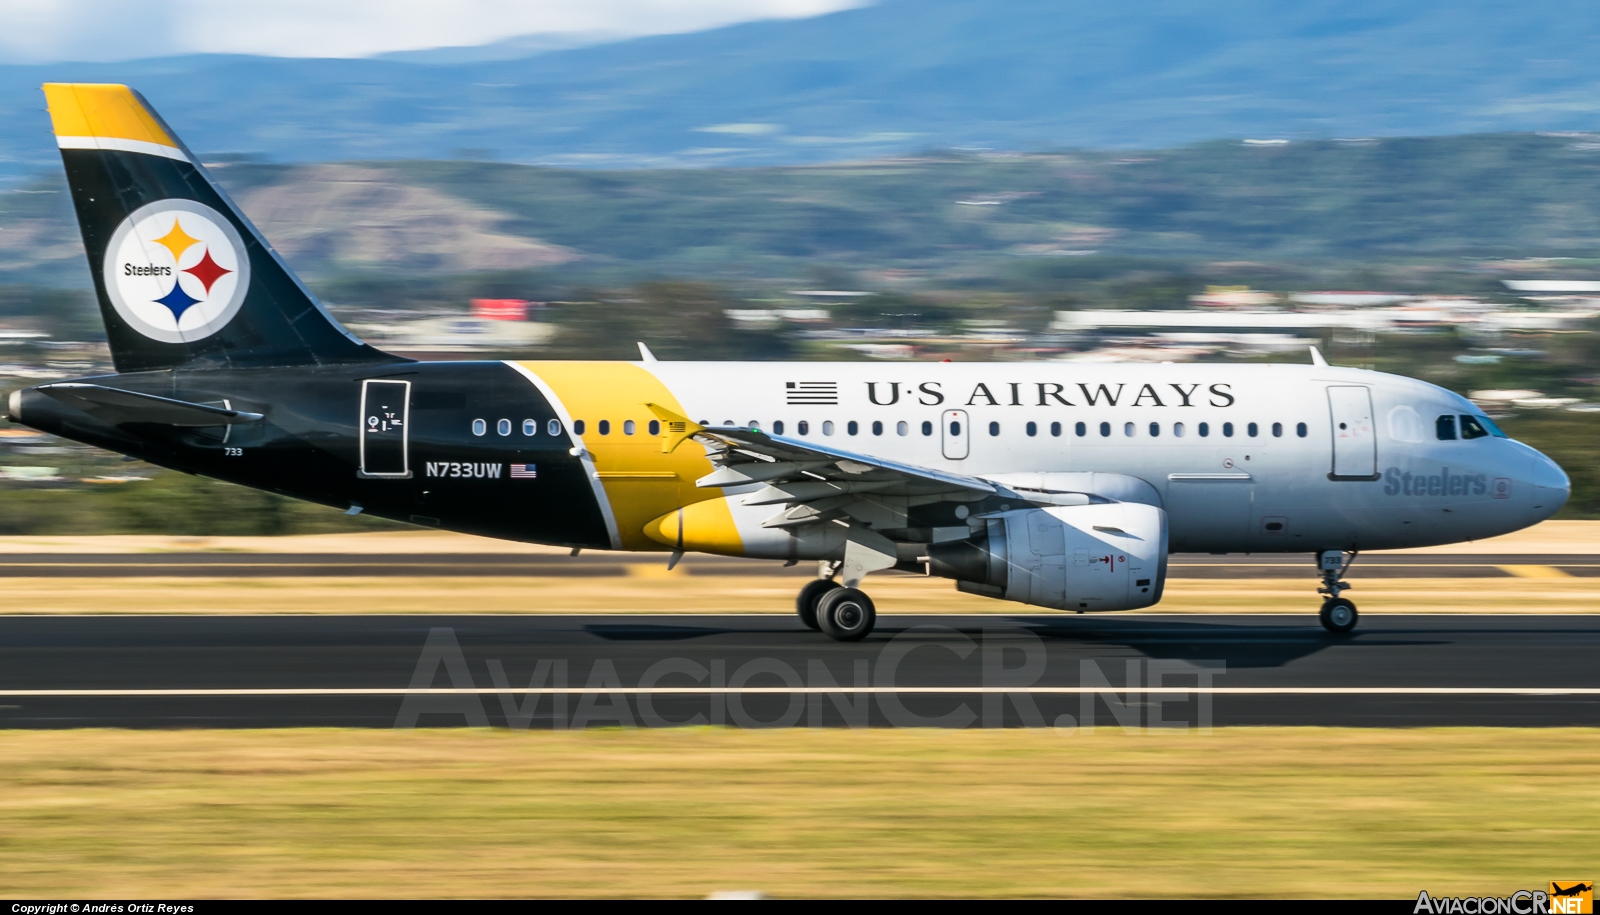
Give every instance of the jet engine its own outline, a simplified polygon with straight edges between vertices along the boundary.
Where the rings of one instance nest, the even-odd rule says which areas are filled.
[[[1161,507],[1130,502],[1105,503],[1012,510],[983,517],[984,528],[970,539],[933,544],[928,550],[930,574],[955,579],[962,591],[1056,609],[1086,611],[1128,610],[1151,606],[1161,599],[1167,564],[1167,518]]]

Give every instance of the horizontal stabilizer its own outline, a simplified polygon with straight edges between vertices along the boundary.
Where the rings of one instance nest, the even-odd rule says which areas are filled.
[[[150,423],[189,427],[206,427],[256,422],[264,418],[263,414],[212,406],[85,383],[58,383],[39,386],[35,390],[111,424]]]

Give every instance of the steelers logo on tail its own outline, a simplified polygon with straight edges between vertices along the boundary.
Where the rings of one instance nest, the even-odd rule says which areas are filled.
[[[242,238],[229,220],[210,207],[192,200],[168,199],[145,205],[127,217],[113,234],[104,257],[104,280],[108,295],[118,314],[143,336],[169,343],[195,342],[222,330],[240,309],[249,287],[249,260]]]

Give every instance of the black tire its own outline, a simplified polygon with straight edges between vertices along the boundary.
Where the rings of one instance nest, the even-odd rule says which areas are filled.
[[[1352,601],[1342,598],[1336,598],[1325,601],[1318,616],[1322,626],[1332,633],[1343,634],[1350,632],[1356,627],[1359,617],[1356,606]]]
[[[830,579],[818,579],[810,582],[799,591],[796,600],[796,610],[800,620],[810,630],[819,630],[818,615],[818,603],[825,594],[840,587],[838,583]]]
[[[821,631],[837,641],[859,641],[868,635],[875,626],[875,608],[872,601],[864,592],[854,588],[841,587],[827,592],[818,603],[817,618]]]

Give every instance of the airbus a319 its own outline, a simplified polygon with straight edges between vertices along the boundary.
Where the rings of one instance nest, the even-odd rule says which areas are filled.
[[[1341,577],[1357,551],[1456,543],[1511,532],[1551,517],[1569,497],[1569,479],[1551,459],[1505,435],[1467,399],[1420,380],[1324,364],[1209,365],[707,363],[656,361],[642,344],[639,362],[553,361],[419,362],[382,352],[351,335],[321,305],[141,96],[122,85],[48,84],[44,87],[117,372],[40,385],[10,395],[11,420],[163,466],[427,527],[582,549],[706,553],[818,564],[820,574],[796,596],[800,621],[841,641],[871,633],[877,612],[862,583],[870,573],[893,568],[952,579],[962,592],[1070,612],[1147,608],[1161,601],[1169,552],[1307,553],[1322,575],[1321,625],[1348,633],[1359,618]]]

